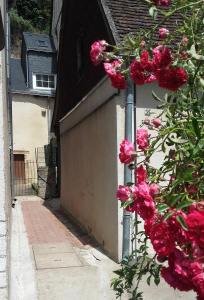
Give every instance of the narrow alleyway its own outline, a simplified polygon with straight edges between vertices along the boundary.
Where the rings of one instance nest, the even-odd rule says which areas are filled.
[[[13,210],[12,222],[11,257],[11,300],[69,300],[99,300],[105,299],[110,300],[115,299],[114,293],[110,288],[110,281],[113,276],[112,270],[117,269],[117,265],[98,250],[97,244],[70,222],[66,216],[61,212],[58,206],[58,200],[47,201],[44,203],[39,197],[19,197],[16,206]]]

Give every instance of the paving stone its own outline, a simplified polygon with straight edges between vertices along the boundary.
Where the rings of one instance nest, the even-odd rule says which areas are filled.
[[[40,269],[46,269],[61,268],[78,267],[83,266],[83,264],[75,253],[54,253],[50,254],[41,254],[35,255],[36,268],[39,270]]]
[[[68,242],[66,243],[56,243],[38,244],[34,244],[33,246],[33,250],[35,255],[44,254],[61,253],[69,253],[74,251],[72,246],[70,242],[69,244]]]

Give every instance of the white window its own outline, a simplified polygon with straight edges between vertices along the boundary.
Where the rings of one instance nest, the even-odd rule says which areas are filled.
[[[52,90],[56,89],[56,75],[52,74],[53,75],[36,74],[33,74],[33,88],[36,89]]]

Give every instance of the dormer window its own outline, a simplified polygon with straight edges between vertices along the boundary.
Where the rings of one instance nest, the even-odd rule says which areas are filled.
[[[56,88],[56,75],[54,74],[49,75],[41,74],[33,74],[33,89],[48,90],[55,90]]]

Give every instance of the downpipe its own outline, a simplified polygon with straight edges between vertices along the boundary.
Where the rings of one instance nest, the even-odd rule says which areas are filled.
[[[134,126],[135,121],[134,114],[134,110],[135,112],[134,105],[135,105],[134,96],[135,92],[134,85],[131,79],[129,78],[127,82],[126,96],[125,111],[125,139],[129,140],[130,141],[134,144]],[[124,259],[129,256],[130,252],[130,232],[131,220],[132,218],[131,213],[124,209],[123,212],[123,241],[122,254],[122,258]],[[127,166],[129,165],[125,165],[124,170],[124,182],[125,186],[128,183],[133,181],[133,171]]]

